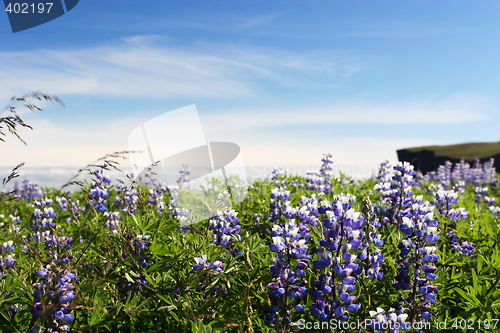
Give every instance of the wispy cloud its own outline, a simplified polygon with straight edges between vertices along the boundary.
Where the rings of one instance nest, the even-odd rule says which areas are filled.
[[[252,96],[258,88],[256,80],[269,80],[281,85],[300,84],[306,77],[322,75],[337,81],[348,79],[363,67],[363,59],[332,50],[324,50],[297,52],[238,44],[225,44],[197,43],[187,46],[175,46],[164,43],[154,36],[135,36],[124,39],[123,43],[113,46],[55,50],[44,49],[18,52],[0,52],[0,98],[5,98],[32,90],[42,90],[48,93],[61,95],[70,94],[151,97],[201,97],[230,98],[244,96]]]
[[[134,127],[141,123],[140,119],[124,118],[105,122],[87,122],[55,123],[45,119],[32,120],[28,122],[35,130],[20,129],[19,134],[29,145],[24,145],[11,136],[7,137],[7,142],[2,143],[2,155],[7,158],[1,158],[0,166],[10,166],[25,161],[27,166],[73,166],[82,167],[109,153],[116,151],[127,150],[127,136]]]
[[[345,32],[345,36],[350,37],[357,37],[380,38],[403,38],[422,37],[426,37],[432,34],[428,32],[408,31],[388,30],[384,31],[383,29],[378,31],[359,31]]]
[[[491,102],[478,96],[456,95],[438,101],[376,105],[351,105],[324,107],[295,107],[260,110],[232,110],[216,113],[201,111],[200,115],[207,140],[235,142],[241,146],[244,154],[245,161],[262,165],[280,164],[285,165],[293,165],[314,164],[318,156],[323,152],[333,152],[340,164],[375,164],[386,158],[395,158],[396,150],[405,147],[452,143],[455,139],[445,142],[442,138],[425,136],[393,139],[378,136],[368,137],[357,130],[359,124],[399,124],[407,126],[420,126],[425,133],[425,125],[435,124],[450,125],[486,121],[490,118]],[[151,115],[142,114],[134,117],[106,120],[57,124],[48,120],[34,120],[28,122],[35,127],[34,131],[22,130],[21,135],[30,144],[27,148],[12,138],[2,148],[2,155],[9,157],[0,161],[0,165],[9,166],[17,161],[24,161],[33,166],[49,166],[53,165],[72,166],[82,166],[105,154],[119,150],[127,150],[128,136],[133,129],[151,117]],[[352,134],[347,137],[337,135],[334,130],[336,124],[342,124],[352,129]],[[316,130],[319,125],[331,125],[332,130]],[[299,125],[302,130],[296,132]]]
[[[333,157],[335,164],[348,165],[376,165],[388,159],[392,162],[397,162],[397,157],[396,150],[405,147],[409,147],[423,145],[429,145],[436,142],[429,139],[407,139],[393,140],[386,138],[369,137],[360,135],[338,138],[334,140],[330,138],[316,137],[314,144],[306,144],[300,140],[305,138],[293,138],[292,136],[271,141],[263,141],[256,137],[252,141],[245,141],[241,144],[243,157],[247,165],[253,165],[257,166],[266,165],[274,165],[278,166],[293,165],[309,165],[313,166],[320,165],[323,153],[331,153]]]
[[[475,96],[458,94],[436,101],[378,104],[353,104],[325,106],[305,106],[257,109],[238,109],[230,110],[213,115],[206,119],[206,127],[216,131],[222,127],[238,131],[244,129],[251,129],[269,127],[280,127],[294,125],[351,124],[452,124],[488,121],[491,117],[492,103],[486,98]]]
[[[344,32],[344,35],[348,37],[386,38],[414,38],[438,36],[454,34],[462,34],[471,30],[471,28],[463,25],[460,26],[443,23],[439,23],[439,24],[426,22],[412,21],[384,20],[385,21],[374,20],[367,22],[360,22],[360,26],[356,29],[348,30]]]
[[[333,153],[336,164],[351,165],[374,165],[388,158],[392,161],[396,161],[396,150],[400,148],[430,144],[436,144],[436,140],[412,138],[395,140],[375,137],[367,137],[359,132],[347,137],[333,138],[330,132],[317,133],[312,137],[289,131],[287,135],[277,135],[270,129],[265,133],[236,133],[225,128],[221,137],[217,136],[213,129],[205,127],[207,140],[212,141],[228,141],[237,143],[242,148],[242,155],[247,166],[286,165],[319,165],[323,152]],[[104,121],[90,127],[88,123],[57,124],[46,120],[32,121],[34,131],[22,131],[22,136],[28,143],[27,147],[11,138],[2,146],[2,156],[9,157],[0,160],[0,167],[9,167],[24,161],[28,167],[51,166],[67,166],[82,167],[109,153],[128,149],[127,142],[128,136],[133,129],[145,120],[138,117]],[[122,166],[129,167],[129,161],[123,161]]]
[[[269,15],[264,15],[251,17],[244,19],[242,23],[238,26],[241,28],[251,28],[255,27],[269,24],[279,16],[278,14],[267,14]]]

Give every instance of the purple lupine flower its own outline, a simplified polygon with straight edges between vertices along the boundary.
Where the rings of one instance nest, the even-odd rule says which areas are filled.
[[[178,201],[180,197],[180,193],[182,188],[190,181],[189,178],[190,173],[188,165],[183,165],[183,169],[179,172],[181,175],[177,181],[177,186],[172,186],[164,187],[165,191],[168,193],[170,200],[169,206],[170,212],[175,219],[179,221],[180,225],[179,230],[187,233],[192,231],[188,227],[191,214],[189,210],[179,207]]]
[[[31,217],[31,228],[37,231],[49,228],[55,228],[55,223],[52,219],[57,216],[54,210],[51,206],[52,202],[52,199],[45,198],[44,200],[40,201],[35,201],[34,204],[35,207],[40,207],[35,209]]]
[[[491,213],[495,215],[499,215],[500,213],[500,207],[495,206],[492,206],[488,207]]]
[[[472,183],[477,187],[495,183],[499,180],[495,177],[496,171],[494,165],[494,159],[490,159],[483,164],[481,164],[480,160],[476,159],[472,168],[470,164],[462,160],[458,163],[456,163],[454,168],[451,174],[451,178],[454,183],[463,182],[462,187],[466,184]],[[430,181],[433,181],[432,176]]]
[[[190,213],[188,210],[179,207],[178,201],[180,197],[180,192],[181,190],[179,186],[169,186],[167,189],[170,197],[169,208],[170,206],[170,211],[173,217],[178,220],[181,226],[179,229],[184,232],[190,232],[189,228],[185,225],[188,221]]]
[[[144,274],[132,271],[128,271],[128,279],[125,277],[121,277],[117,284],[117,286],[121,296],[125,298],[129,294],[132,296],[137,296],[139,293],[142,294],[141,288],[148,283]]]
[[[283,188],[275,188],[271,190],[271,205],[270,203],[271,212],[268,217],[268,220],[273,223],[280,220],[284,215],[291,200],[290,191],[288,191]]]
[[[149,241],[150,237],[150,235],[138,235],[137,234],[136,239],[133,243],[133,247],[135,248],[137,255],[141,255],[141,251],[144,251],[146,247],[147,247],[151,246],[151,242]]]
[[[472,243],[461,242],[460,238],[457,233],[456,226],[459,221],[462,221],[468,218],[469,214],[463,207],[454,208],[454,205],[458,205],[459,202],[457,193],[453,190],[448,191],[438,188],[435,194],[437,200],[436,204],[440,213],[443,218],[449,218],[448,224],[445,221],[444,230],[445,236],[448,240],[452,248],[452,252],[458,251],[466,254],[472,257],[473,255],[474,248]],[[470,229],[472,230],[474,224],[470,224]],[[463,244],[467,247],[463,249],[461,244]],[[480,191],[476,187],[476,194]],[[485,192],[487,193],[487,187]]]
[[[382,226],[375,214],[375,209],[369,197],[365,197],[363,200],[362,212],[365,217],[365,242],[363,245],[363,251],[360,255],[359,258],[366,261],[366,269],[363,269],[363,273],[369,275],[371,279],[375,278],[377,280],[382,278],[383,276],[380,265],[385,262],[385,257],[379,248],[384,245],[384,242],[377,230]],[[372,254],[371,247],[372,243],[375,248]]]
[[[306,173],[306,177],[305,177],[307,182],[306,189],[312,191],[319,192],[321,188],[322,185],[324,185],[324,179],[320,174],[319,172],[313,171],[309,171]]]
[[[496,174],[496,170],[494,166],[494,159],[490,158],[488,161],[483,164],[482,183],[483,184],[489,184],[494,183],[497,181]]]
[[[278,257],[273,258],[273,264],[270,268],[273,277],[277,279],[276,283],[269,284],[268,287],[271,291],[269,295],[272,305],[266,312],[270,313],[266,318],[265,322],[269,326],[284,326],[290,324],[292,315],[291,310],[294,309],[298,312],[303,312],[305,307],[298,303],[304,298],[308,291],[305,287],[307,281],[302,279],[305,275],[304,269],[309,265],[302,260],[310,259],[305,250],[305,239],[298,239],[298,228],[294,224],[290,224],[281,229],[275,229],[275,231],[281,232],[283,237],[279,236],[273,237],[273,244],[270,251],[276,252]]]
[[[438,232],[439,222],[436,218],[434,208],[429,202],[423,201],[419,196],[417,198],[413,198],[414,202],[408,215],[403,217],[400,225],[400,229],[403,233],[404,238],[399,245],[400,253],[400,259],[396,261],[399,266],[398,273],[395,278],[397,282],[392,285],[397,290],[418,290],[419,294],[415,292],[411,292],[409,300],[410,308],[410,318],[412,322],[418,318],[425,321],[429,308],[422,308],[427,303],[435,304],[438,289],[430,283],[438,278],[434,273],[435,269],[432,263],[437,261],[440,257],[436,253],[438,249],[435,244],[439,238]]]
[[[61,210],[66,211],[68,210],[68,206],[69,202],[68,202],[67,198],[63,197],[56,197],[56,202]]]
[[[169,188],[161,181],[148,175],[148,179],[146,183],[150,188],[148,194],[148,204],[149,204],[155,207],[158,213],[161,213],[165,211],[164,193],[165,195],[165,192],[172,202],[172,197]]]
[[[137,296],[143,293],[142,287],[148,283],[144,274],[131,270],[120,277],[117,285],[120,295],[125,298],[130,294],[133,296]],[[138,259],[138,266],[136,266],[139,270],[146,269],[150,267],[155,263],[151,261],[151,256],[143,254],[151,246],[150,237],[149,235],[138,235],[134,236],[131,232],[126,236],[130,243],[131,251],[134,256],[140,256]]]
[[[479,159],[476,159],[473,167],[471,170],[471,180],[472,182],[476,187],[482,184],[482,169],[481,164]]]
[[[233,255],[241,254],[233,245],[233,240],[236,238],[241,240],[241,236],[239,236],[241,227],[239,218],[237,217],[238,213],[233,210],[229,210],[224,212],[218,211],[216,216],[209,221],[209,230],[213,231],[212,236],[214,239],[214,243],[220,245],[225,248],[230,249]]]
[[[108,192],[110,185],[111,181],[108,176],[104,174],[102,169],[106,170],[108,166],[105,164],[99,169],[97,169],[91,172],[95,177],[92,184],[89,193],[90,203],[86,205],[89,207],[93,207],[99,212],[106,212],[108,203],[107,202]]]
[[[387,160],[380,164],[378,173],[375,179],[379,183],[383,183],[390,182],[392,178],[392,167],[389,161]]]
[[[188,165],[183,165],[183,169],[179,171],[180,175],[179,180],[178,178],[177,182],[179,185],[184,184],[190,181],[189,174],[190,176],[190,169]]]
[[[385,333],[388,328],[390,332],[397,333],[401,330],[405,331],[410,329],[410,323],[406,321],[408,317],[408,314],[406,314],[399,303],[395,303],[394,307],[396,308],[391,307],[387,312],[382,308],[377,308],[376,311],[369,311],[371,319],[367,320],[367,328],[373,328],[375,333]]]
[[[35,275],[39,278],[39,282],[33,284],[34,292],[33,309],[30,311],[36,320],[34,329],[48,328],[49,331],[58,327],[62,329],[63,325],[65,330],[69,330],[69,324],[73,321],[74,317],[71,313],[72,309],[69,304],[75,297],[74,290],[74,286],[72,283],[76,278],[75,274],[71,272],[71,267],[61,270],[56,266],[61,266],[53,262],[47,262],[43,269],[36,271]]]
[[[43,269],[39,270],[38,269],[35,273],[35,276],[40,278],[45,276],[47,275],[47,271]]]
[[[470,164],[465,162],[466,161],[462,160],[458,163],[456,163],[452,171],[451,178],[452,178],[452,182],[456,184],[460,181],[464,183],[464,187],[465,187],[465,183],[469,183],[470,181]]]
[[[382,195],[380,204],[377,208],[376,214],[383,223],[397,223],[398,227],[402,222],[402,217],[408,214],[411,207],[413,194],[412,187],[415,183],[413,176],[417,173],[412,169],[415,167],[407,162],[400,162],[395,166],[393,168],[394,174],[389,181],[380,182],[373,188]]]
[[[14,242],[10,240],[1,244],[0,265],[0,276],[1,276],[9,272],[13,267],[17,260],[15,258],[14,249],[15,251]]]
[[[325,193],[331,193],[331,186],[332,188],[331,178],[333,177],[331,165],[334,162],[331,160],[332,154],[323,154],[322,165],[319,171],[320,172],[307,170],[306,179],[307,183],[306,188],[307,189],[314,192],[318,192],[321,197]]]
[[[200,286],[195,290],[200,291],[205,290],[207,285],[210,285],[213,276],[213,272],[218,273],[217,275],[224,273],[224,263],[217,260],[213,262],[208,262],[207,257],[204,253],[201,257],[194,258],[196,264],[192,266],[192,272],[200,274],[202,278],[200,281]],[[212,294],[221,295],[226,294],[227,291],[217,286],[212,290]],[[209,295],[210,291],[206,292],[205,296]]]
[[[118,194],[115,198],[115,203],[117,204],[117,208],[128,215],[135,214],[137,212],[138,194],[137,190],[125,185],[124,179],[120,177],[117,178],[118,183],[116,187]]]
[[[366,233],[362,230],[366,222],[363,216],[352,208],[354,198],[342,194],[334,197],[334,202],[330,203],[326,201],[321,202],[321,212],[327,216],[323,221],[323,231],[324,239],[318,243],[324,250],[319,249],[316,253],[318,260],[313,262],[313,268],[320,272],[318,279],[314,281],[315,290],[311,291],[311,295],[315,300],[310,309],[311,316],[319,317],[320,321],[328,321],[334,318],[347,322],[350,318],[349,313],[357,312],[361,306],[356,297],[349,295],[356,287],[357,280],[356,276],[363,273],[364,269],[360,264],[360,258],[353,251],[362,251],[365,247]],[[362,252],[362,254],[366,259],[366,252]]]
[[[436,206],[440,214],[443,215],[447,216],[449,211],[453,208],[453,205],[455,205],[459,203],[458,197],[458,193],[457,193],[453,190],[445,190],[441,188],[438,188],[435,194],[436,200]]]
[[[269,266],[272,276],[277,281],[267,285],[270,290],[269,297],[271,301],[271,306],[264,311],[268,314],[265,319],[266,325],[270,327],[277,327],[283,329],[292,324],[293,311],[298,312],[302,312],[306,309],[300,303],[309,291],[306,287],[307,281],[304,279],[305,275],[305,269],[309,266],[305,261],[311,259],[307,252],[307,240],[310,236],[307,232],[307,225],[302,223],[298,225],[294,222],[297,214],[297,209],[289,205],[291,197],[288,192],[283,188],[276,188],[271,191],[271,207],[272,211],[268,218],[273,223],[271,233],[272,243],[270,246],[270,250],[278,255],[272,258],[273,265]]]
[[[332,156],[331,154],[323,154],[324,156],[322,160],[323,163],[321,168],[320,171],[320,175],[325,179],[329,179],[333,177],[331,165],[334,162],[331,160]]]
[[[68,208],[69,210],[72,214],[74,219],[78,219],[80,216],[80,212],[81,212],[85,210],[84,208],[80,206],[79,200],[73,201],[75,200],[72,200],[69,207]]]
[[[476,204],[480,205],[481,204],[485,201],[485,198],[488,193],[488,187],[478,186],[476,186],[475,193],[476,194],[475,199]]]
[[[148,196],[149,194],[148,204],[153,205],[156,209],[158,213],[162,213],[164,211],[165,205],[165,204],[163,200],[163,193],[157,189],[149,189]]]
[[[496,198],[488,196],[484,196],[483,199],[486,205],[489,206],[495,206],[497,203]]]
[[[194,258],[196,265],[193,265],[192,268],[194,272],[197,272],[205,268],[207,264],[207,257],[204,253],[201,257],[198,257]]]
[[[445,189],[450,189],[451,185],[451,180],[452,166],[453,164],[449,161],[445,161],[445,164],[438,167],[435,180],[438,183]]]
[[[22,245],[26,249],[28,248],[26,242],[31,242],[35,247],[42,243],[50,258],[43,261],[43,265],[40,269],[35,271],[35,275],[38,279],[37,283],[33,284],[34,292],[33,308],[31,312],[35,320],[35,327],[31,330],[42,330],[46,328],[54,331],[55,327],[64,327],[72,321],[72,316],[60,319],[54,316],[63,310],[66,314],[70,315],[71,309],[68,304],[74,299],[74,286],[70,283],[76,278],[75,274],[71,272],[71,265],[74,258],[72,254],[65,252],[71,248],[72,237],[60,236],[52,234],[50,230],[42,230],[46,228],[54,228],[56,224],[52,221],[56,214],[52,207],[52,200],[46,198],[42,200],[33,202],[36,208],[32,215],[31,222],[31,226],[34,232],[27,237]]]
[[[320,221],[319,216],[321,208],[318,202],[318,199],[314,193],[310,197],[302,196],[300,201],[299,206],[295,211],[294,217],[300,225],[304,225],[301,228],[301,232],[303,235],[303,237],[307,237],[309,230],[308,226],[318,226]]]
[[[274,167],[272,173],[271,180],[275,186],[281,186],[282,184],[283,179],[286,178],[286,173],[283,169],[278,167]]]
[[[125,220],[121,219],[120,214],[119,212],[112,212],[111,214],[108,212],[104,212],[104,214],[103,214],[106,218],[105,226],[110,229],[113,234],[118,234],[118,230],[120,229],[120,220],[123,221]]]
[[[41,200],[41,199],[44,195],[43,191],[42,191],[37,182],[31,182],[27,179],[23,180],[23,185],[21,189],[19,187],[17,182],[16,181],[15,188],[15,195],[22,200],[30,201],[37,200]]]

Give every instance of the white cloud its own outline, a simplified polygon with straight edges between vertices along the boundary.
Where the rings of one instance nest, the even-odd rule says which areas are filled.
[[[156,36],[133,36],[123,39],[122,43],[116,45],[74,49],[50,50],[46,49],[12,52],[0,52],[0,100],[29,91],[42,91],[46,93],[61,95],[72,94],[149,97],[208,97],[227,98],[242,96],[252,96],[256,88],[253,82],[257,79],[273,80],[283,84],[304,82],[299,77],[314,75],[327,75],[330,79],[345,80],[361,69],[365,60],[332,50],[297,52],[276,49],[253,47],[248,45],[197,43],[185,47],[169,45],[167,39]]]
[[[249,165],[318,165],[323,152],[333,153],[336,163],[344,165],[375,165],[388,158],[395,162],[397,149],[407,147],[450,143],[424,137],[400,138],[396,140],[379,137],[368,137],[363,133],[355,131],[356,125],[362,122],[376,124],[413,124],[438,123],[449,124],[487,119],[487,114],[480,111],[487,107],[488,103],[478,98],[454,96],[434,103],[416,103],[380,106],[352,106],[325,108],[297,108],[268,110],[268,113],[254,113],[241,110],[212,115],[202,112],[201,119],[206,138],[210,141],[225,141],[237,143],[241,148],[245,162]],[[108,153],[116,151],[127,150],[128,135],[136,127],[148,119],[147,115],[97,122],[79,122],[63,124],[56,124],[45,119],[27,121],[34,127],[34,131],[21,130],[22,137],[30,145],[26,147],[10,136],[7,143],[2,143],[2,158],[0,166],[11,166],[23,161],[30,166],[83,166]],[[353,128],[352,135],[348,137],[335,135],[335,124],[345,124]],[[285,127],[294,125],[302,125],[306,131],[281,130],[277,132],[276,127]],[[332,131],[312,131],[315,125],[332,125]]]
[[[437,24],[430,22],[407,21],[409,20],[402,21],[395,19],[387,19],[382,21],[373,19],[371,20],[362,22],[358,22],[357,29],[344,32],[344,35],[348,37],[386,38],[413,38],[430,37],[442,35],[464,34],[471,31],[471,28],[465,25],[455,25],[441,22]]]
[[[138,119],[125,118],[115,121],[94,123],[94,124],[78,122],[66,124],[56,124],[45,119],[29,121],[34,130],[22,129],[18,132],[28,145],[24,145],[11,135],[7,134],[7,142],[1,144],[3,157],[0,162],[0,166],[11,166],[23,162],[28,166],[73,166],[82,167],[109,153],[116,151],[127,150],[127,135],[136,126],[142,122]]]
[[[17,52],[0,52],[0,100],[32,90],[58,95],[75,94],[148,97],[155,96],[163,98],[185,96],[234,97],[255,95],[257,87],[253,83],[258,79],[272,80],[284,85],[300,85],[306,75],[327,76],[331,81],[348,79],[365,66],[366,59],[328,50],[297,52],[240,45],[198,43],[183,47],[159,44],[156,36],[132,36],[119,45],[68,50],[40,50]],[[333,141],[327,132],[305,142],[304,135],[289,133],[279,138],[284,143],[276,145],[268,140],[274,128],[298,125],[311,128],[315,125],[368,123],[376,124],[452,124],[485,121],[490,118],[491,104],[484,98],[468,95],[454,95],[440,100],[383,104],[299,105],[254,109],[232,109],[221,112],[201,114],[207,139],[235,142],[242,147],[245,162],[263,165],[299,165],[319,163],[323,152],[331,152],[339,164],[375,164],[386,158],[395,159],[395,149],[409,146],[441,143],[422,140],[397,141],[363,137],[361,132],[352,137]],[[110,152],[127,149],[127,137],[131,130],[147,119],[147,114],[140,117],[88,123],[57,124],[46,120],[26,121],[34,126],[34,131],[23,131],[22,135],[29,145],[25,147],[10,136],[8,144],[0,143],[2,150],[1,166],[11,166],[23,161],[32,166],[83,166]],[[255,136],[255,130],[266,132],[261,138]]]
[[[272,21],[280,15],[276,14],[267,14],[269,15],[264,15],[251,17],[243,19],[243,22],[238,26],[241,28],[251,28],[259,26],[266,25]]]
[[[217,139],[209,130],[205,132],[209,141],[229,141],[239,144],[250,177],[261,177],[270,173],[269,166],[288,167],[289,172],[303,174],[308,170],[316,168],[321,163],[322,153],[332,153],[336,169],[358,178],[369,177],[381,162],[387,158],[394,163],[397,159],[396,152],[398,148],[441,143],[424,139],[413,138],[396,140],[372,137],[356,136],[337,138],[330,137],[328,133],[318,133],[314,138],[291,134],[287,136],[274,135],[271,130],[265,135],[238,134],[226,132]],[[11,167],[21,162],[27,162],[24,171],[32,178],[45,179],[56,176],[52,169],[44,169],[48,174],[40,174],[40,170],[29,169],[35,167],[82,167],[111,152],[127,150],[127,138],[131,130],[146,119],[137,118],[126,118],[98,124],[92,127],[85,123],[55,124],[45,120],[31,122],[35,131],[23,131],[22,136],[28,143],[27,147],[11,138],[2,145],[2,156],[7,157],[0,160],[0,174],[7,174]],[[75,169],[68,169],[60,178],[60,182],[67,181],[68,172]],[[128,160],[122,160],[121,166],[128,171],[130,167]],[[30,175],[37,173],[36,177]]]
[[[368,105],[352,104],[316,107],[299,106],[286,108],[248,109],[233,109],[203,118],[206,129],[215,132],[222,129],[226,131],[239,131],[243,129],[250,129],[270,127],[278,127],[294,125],[349,124],[367,123],[372,124],[451,124],[487,121],[491,116],[491,102],[483,97],[465,95],[454,95],[438,101],[395,103],[375,105]]]

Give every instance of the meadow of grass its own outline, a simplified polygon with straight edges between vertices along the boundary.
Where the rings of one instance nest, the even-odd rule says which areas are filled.
[[[495,202],[498,197],[498,182],[481,174],[465,181],[458,174],[429,182],[412,176],[411,167],[402,165],[399,172],[383,164],[379,178],[355,181],[344,176],[332,177],[327,173],[298,177],[287,175],[277,170],[270,179],[253,182],[244,201],[232,209],[222,200],[207,206],[216,216],[210,220],[180,228],[181,209],[175,205],[175,191],[157,182],[149,188],[138,186],[112,186],[105,174],[106,165],[91,172],[93,181],[72,193],[24,182],[15,192],[4,196],[0,208],[2,247],[1,304],[0,328],[5,332],[50,331],[136,332],[141,331],[189,332],[265,332],[303,330],[317,331],[322,322],[355,322],[369,319],[403,324],[425,322],[432,324],[426,332],[442,331],[436,325],[446,321],[449,330],[458,332],[473,327],[482,331],[498,331],[500,292],[499,220]],[[345,331],[374,331],[365,326]],[[224,183],[215,181],[211,191]],[[424,259],[426,254],[440,257]]]

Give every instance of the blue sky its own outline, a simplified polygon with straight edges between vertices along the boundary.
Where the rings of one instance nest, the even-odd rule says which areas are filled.
[[[212,1],[82,0],[72,11],[55,20],[29,30],[12,34],[6,14],[0,16],[0,100],[6,104],[11,96],[36,91],[57,95],[66,103],[66,108],[47,105],[43,113],[25,115],[25,120],[36,128],[33,132],[22,131],[30,146],[24,147],[12,138],[2,145],[3,157],[0,166],[11,166],[25,160],[29,166],[82,166],[111,151],[127,149],[127,134],[142,122],[168,111],[196,103],[208,141],[232,141],[240,145],[247,165],[290,165],[319,164],[323,152],[331,152],[336,165],[374,165],[386,159],[396,161],[396,149],[414,146],[471,142],[498,141],[500,90],[500,3],[495,1]]]

